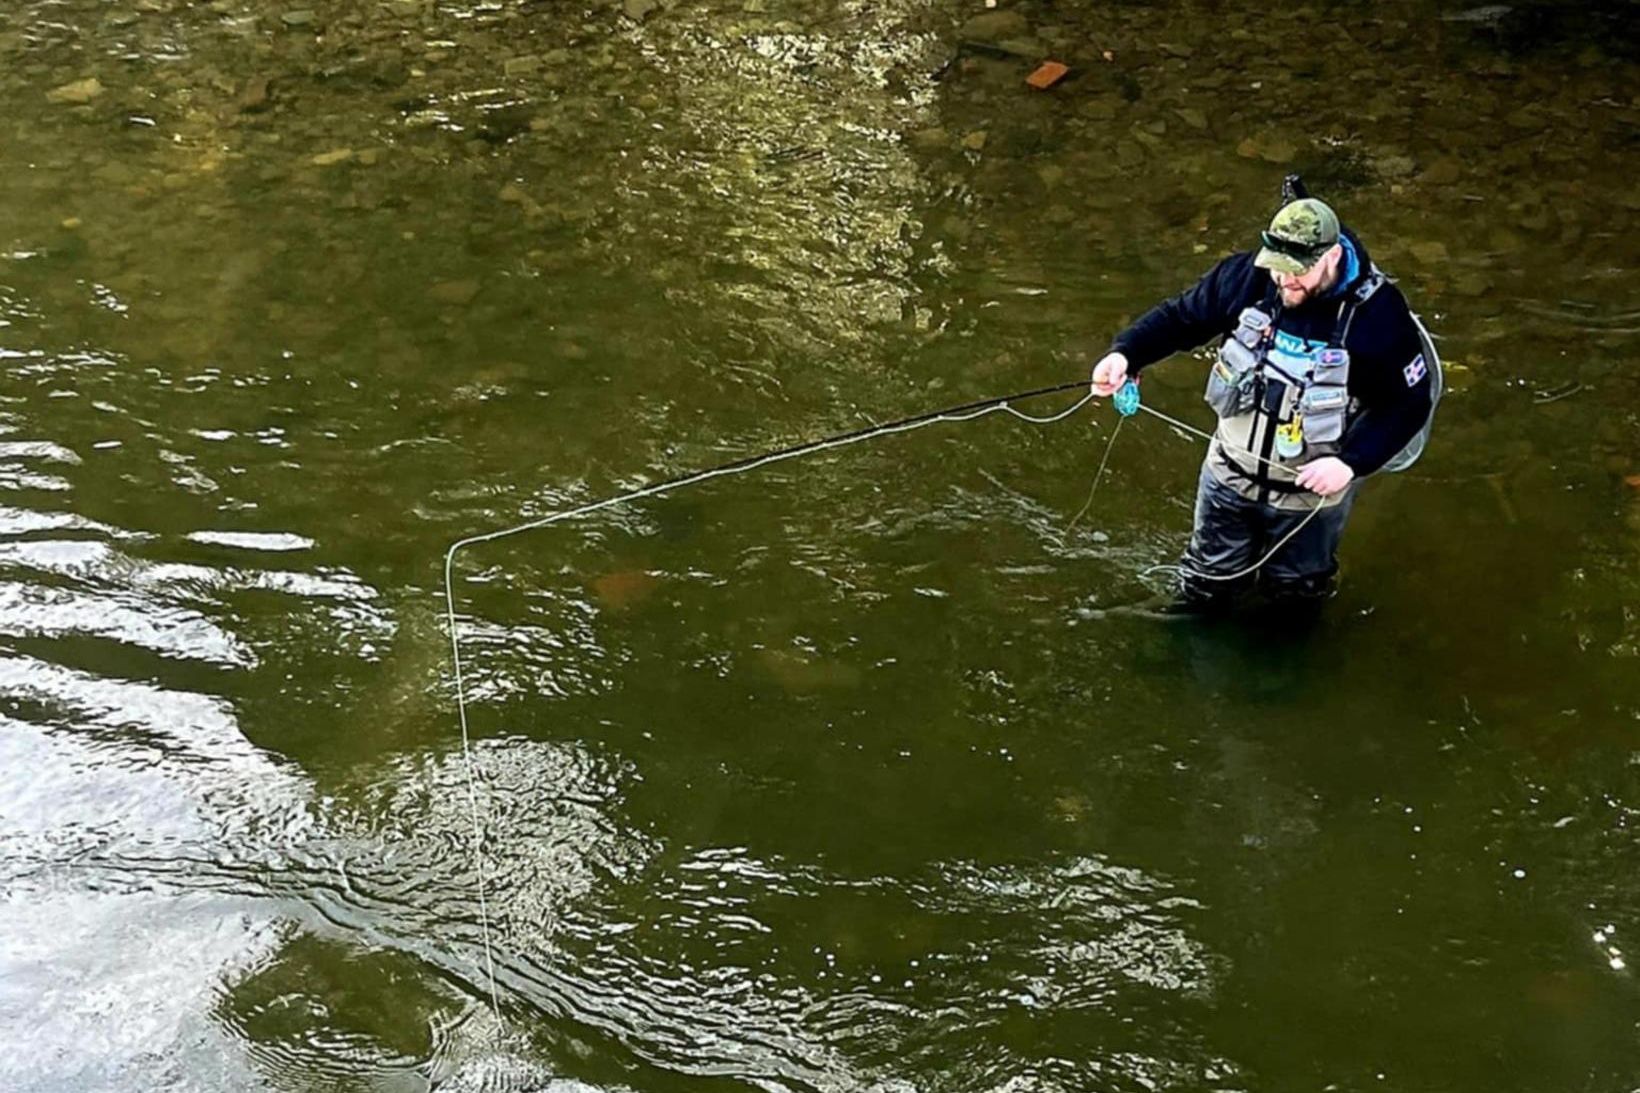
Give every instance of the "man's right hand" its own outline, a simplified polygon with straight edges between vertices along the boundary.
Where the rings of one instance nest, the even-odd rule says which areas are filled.
[[[1092,390],[1095,395],[1106,397],[1113,395],[1124,383],[1128,374],[1128,360],[1123,353],[1113,351],[1101,359],[1094,367],[1091,378]]]

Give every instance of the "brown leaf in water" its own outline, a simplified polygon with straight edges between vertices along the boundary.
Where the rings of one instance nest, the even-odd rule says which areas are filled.
[[[602,606],[614,610],[625,609],[647,598],[655,589],[659,583],[656,577],[642,570],[623,570],[604,574],[591,580],[591,588]]]

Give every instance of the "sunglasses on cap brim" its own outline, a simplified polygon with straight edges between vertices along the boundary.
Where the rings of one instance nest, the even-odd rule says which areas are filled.
[[[1309,265],[1319,260],[1333,244],[1317,247],[1303,244],[1274,235],[1267,231],[1262,231],[1261,238],[1263,245],[1268,249]]]

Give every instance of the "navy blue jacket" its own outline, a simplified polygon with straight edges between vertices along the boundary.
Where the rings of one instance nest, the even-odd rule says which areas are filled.
[[[1348,390],[1361,409],[1350,421],[1338,456],[1361,477],[1378,470],[1419,432],[1431,410],[1431,378],[1419,336],[1404,298],[1395,285],[1386,283],[1357,309],[1344,346],[1352,356]],[[1254,251],[1235,254],[1218,263],[1194,287],[1153,307],[1113,340],[1112,348],[1128,357],[1130,375],[1176,352],[1187,351],[1231,334],[1242,310],[1248,306],[1278,307],[1279,296],[1268,271],[1253,266]],[[1346,230],[1348,245],[1340,284],[1326,296],[1277,312],[1277,329],[1311,340],[1332,343],[1343,297],[1371,272],[1370,258],[1358,238]]]

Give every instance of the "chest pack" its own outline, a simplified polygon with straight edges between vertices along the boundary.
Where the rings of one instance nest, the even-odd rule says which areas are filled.
[[[1207,380],[1204,398],[1223,421],[1254,413],[1268,417],[1268,426],[1276,429],[1276,454],[1285,459],[1334,453],[1356,408],[1348,389],[1351,358],[1345,343],[1356,312],[1388,279],[1375,266],[1341,303],[1331,338],[1324,347],[1308,352],[1274,352],[1280,312],[1273,299],[1243,310],[1231,335],[1221,344]],[[1414,439],[1382,469],[1396,472],[1412,465],[1421,454],[1433,424],[1433,403],[1441,397],[1442,373],[1433,341],[1417,317],[1413,316],[1432,383],[1432,413]]]
[[[1222,420],[1257,412],[1268,414],[1279,425],[1298,425],[1304,442],[1311,445],[1333,444],[1341,440],[1350,406],[1349,388],[1350,352],[1336,343],[1304,355],[1284,355],[1278,363],[1270,354],[1275,338],[1275,317],[1257,306],[1243,309],[1233,334],[1221,345],[1207,382],[1204,398]]]

